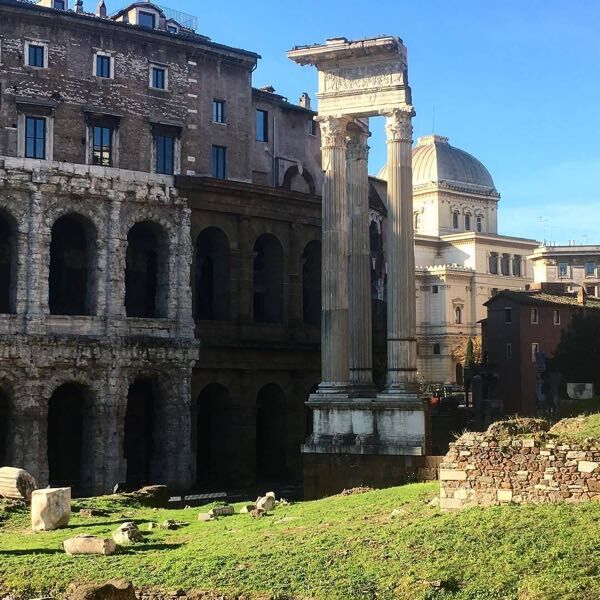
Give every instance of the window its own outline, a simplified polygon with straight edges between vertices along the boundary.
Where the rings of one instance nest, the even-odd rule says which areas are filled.
[[[511,343],[507,343],[505,349],[505,353],[506,359],[512,359],[512,345]]]
[[[505,320],[505,324],[511,324],[512,322],[512,308],[505,308],[504,311]]]
[[[113,132],[112,127],[97,125],[92,127],[92,164],[109,167],[113,165]]]
[[[25,158],[45,159],[46,155],[46,117],[25,116]]]
[[[145,28],[154,29],[155,27],[155,22],[156,18],[153,13],[145,12],[140,10],[138,13],[138,25]]]
[[[498,273],[498,253],[494,252],[491,252],[489,258],[489,270],[490,274],[494,274],[497,275]]]
[[[256,112],[256,141],[267,142],[268,140],[268,112],[263,110],[258,109]]]
[[[216,98],[213,102],[213,122],[218,123],[225,123],[225,101],[221,100],[216,100]]]
[[[440,355],[441,353],[441,345],[438,343],[434,343],[433,346],[433,354],[436,355]]]
[[[175,168],[175,136],[172,134],[164,132],[160,132],[155,135],[156,155],[156,172],[160,174],[173,175]]]
[[[226,147],[218,146],[212,146],[212,175],[214,178],[225,179],[226,177]]]
[[[476,231],[480,233],[481,233],[483,228],[482,225],[483,221],[483,217],[481,216],[477,216],[476,219]]]
[[[560,325],[560,310],[556,309],[553,312],[553,321],[554,325]]]
[[[592,286],[586,286],[586,292],[588,295],[589,296],[596,296],[596,291],[595,286],[591,285]]]
[[[585,266],[585,276],[588,277],[594,277],[595,275],[596,267],[596,263],[593,261],[586,261]]]
[[[416,212],[415,214],[414,212],[414,228],[415,230],[419,230],[420,229],[420,225],[421,217],[420,213]]]
[[[452,225],[454,229],[458,229],[459,225],[459,217],[458,212],[454,211],[452,214]]]
[[[462,324],[462,308],[460,307],[456,307],[455,310],[455,324]]]
[[[308,122],[308,131],[309,135],[311,135],[315,136],[317,132],[317,124],[315,120],[311,118]]]
[[[58,10],[65,10],[65,1],[63,0],[54,0],[54,8]]]
[[[465,228],[467,231],[471,230],[471,216],[470,214],[466,214],[465,217],[464,222],[465,220]]]
[[[167,31],[171,33],[178,33],[179,31],[178,27],[173,25],[167,25]]]
[[[516,277],[521,277],[522,275],[522,268],[521,270],[522,263],[522,259],[520,255],[515,255],[513,258],[513,275]]]
[[[112,78],[112,71],[111,64],[112,60],[110,56],[102,54],[96,54],[96,65],[95,76],[102,78]]]
[[[432,294],[438,294],[439,290],[439,289],[438,285],[433,285],[431,289]]]
[[[501,260],[501,271],[502,275],[506,276],[510,275],[510,255],[506,254],[503,254]]]
[[[537,343],[532,343],[531,346],[531,359],[533,363],[535,363],[537,359],[537,355],[539,354],[539,344]]]
[[[530,320],[531,324],[538,324],[538,309],[536,308],[531,308],[530,316]]]
[[[490,292],[490,296],[492,297],[499,293],[499,288],[491,288]]]
[[[28,65],[34,67],[41,68],[45,68],[45,47],[42,45],[28,44]]]
[[[167,90],[167,69],[163,67],[156,66],[152,66],[150,76],[150,87],[156,89],[163,90]]]
[[[566,278],[568,273],[568,267],[567,263],[559,263],[558,268],[558,274],[559,278]]]

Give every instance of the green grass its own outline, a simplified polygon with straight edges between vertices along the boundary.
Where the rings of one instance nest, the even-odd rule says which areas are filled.
[[[27,511],[0,512],[0,594],[14,592],[27,599],[51,593],[61,596],[72,581],[105,581],[116,576],[131,579],[136,586],[166,590],[213,590],[232,596],[243,593],[252,598],[385,599],[399,598],[414,599],[571,599],[600,599],[600,503],[511,506],[467,509],[459,513],[444,514],[426,503],[440,488],[433,482],[278,507],[271,516],[260,519],[238,514],[208,523],[196,521],[199,509],[159,510],[128,506],[119,496],[74,501],[74,510],[84,506],[106,509],[106,516],[89,519],[74,516],[67,530],[34,534],[30,531]],[[83,532],[108,536],[123,520],[135,520],[144,531],[148,521],[161,522],[170,517],[190,524],[176,531],[152,530],[143,543],[109,557],[67,556],[59,549],[63,539]],[[394,507],[404,511],[399,517],[389,517]]]
[[[578,443],[590,438],[600,440],[600,413],[564,419],[560,421],[550,430],[552,434],[556,434],[561,441]]]

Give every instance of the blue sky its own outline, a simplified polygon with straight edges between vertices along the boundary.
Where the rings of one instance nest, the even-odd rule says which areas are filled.
[[[212,2],[170,0],[169,7],[193,14],[199,18],[199,32],[219,42],[255,51],[263,56],[254,75],[254,86],[271,85],[294,102],[304,90],[315,96],[317,81],[315,69],[298,67],[286,58],[285,52],[293,46],[321,42],[330,37],[358,38],[384,34],[400,36],[408,48],[410,81],[416,110],[415,137],[430,133],[435,110],[435,132],[450,137],[450,143],[469,152],[482,161],[490,171],[502,196],[499,214],[500,233],[564,242],[600,243],[600,33],[600,3],[596,0],[386,0],[362,3],[337,0],[320,0],[242,2],[235,0]],[[370,170],[375,174],[386,159],[382,119],[372,121]],[[110,0],[108,10],[115,10],[123,4]],[[93,9],[93,0],[87,0],[86,9]]]

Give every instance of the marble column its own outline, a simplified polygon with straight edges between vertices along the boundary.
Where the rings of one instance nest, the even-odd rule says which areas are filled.
[[[369,148],[367,142],[370,133],[356,126],[349,131],[347,151],[347,181],[349,216],[349,299],[350,381],[353,394],[374,395],[375,390],[372,377],[372,332],[370,248],[369,242],[368,155]]]
[[[386,241],[387,276],[387,367],[386,394],[414,396],[417,390],[416,378],[417,366],[415,275],[412,182],[412,125],[411,120],[414,113],[412,106],[405,106],[386,114],[387,154],[388,175],[387,192],[387,223],[388,229]]]
[[[318,393],[347,393],[349,377],[349,350],[348,339],[349,317],[348,286],[348,213],[346,171],[346,130],[349,119],[326,116],[317,118],[320,124],[321,135],[322,163],[324,174],[322,205],[322,314],[321,341],[322,381],[319,387]]]

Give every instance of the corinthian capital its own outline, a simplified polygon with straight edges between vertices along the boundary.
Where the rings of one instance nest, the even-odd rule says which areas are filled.
[[[349,120],[345,118],[341,118],[330,116],[318,116],[315,120],[320,123],[321,143],[321,148],[345,148],[347,141],[347,125]]]
[[[352,131],[348,133],[347,142],[347,160],[368,160],[369,147],[367,142],[371,132],[357,131]]]
[[[412,124],[411,119],[416,113],[411,105],[407,105],[401,108],[395,108],[390,113],[386,113],[386,133],[388,142],[406,141],[412,143]]]

